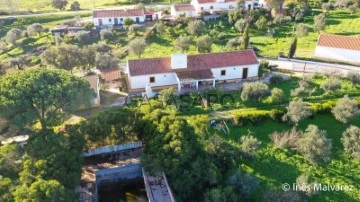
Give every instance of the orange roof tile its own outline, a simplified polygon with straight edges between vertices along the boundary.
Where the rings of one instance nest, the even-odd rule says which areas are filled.
[[[322,46],[334,48],[348,49],[353,50],[360,50],[360,37],[358,36],[347,36],[337,35],[325,34],[321,34],[319,37],[317,44],[317,46]]]
[[[93,17],[96,18],[116,17],[121,17],[138,16],[144,16],[144,10],[142,9],[115,9],[117,10],[111,9],[113,10],[108,9],[105,9],[101,10],[94,10],[93,13]]]
[[[189,4],[175,4],[174,7],[176,11],[195,11],[195,7],[194,9],[193,5]]]

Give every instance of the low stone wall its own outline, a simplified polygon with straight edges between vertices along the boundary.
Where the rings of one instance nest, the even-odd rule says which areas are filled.
[[[89,150],[83,153],[83,156],[86,157],[102,154],[105,154],[119,151],[131,149],[138,148],[142,147],[142,142],[140,141],[138,142],[136,142],[124,144],[109,146],[107,146],[95,149]]]

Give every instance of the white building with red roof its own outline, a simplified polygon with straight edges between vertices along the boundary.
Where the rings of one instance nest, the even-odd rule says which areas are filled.
[[[180,17],[178,16],[191,17],[197,17],[199,16],[196,11],[193,5],[189,4],[173,4],[171,7],[171,15],[175,18]]]
[[[236,0],[192,0],[191,3],[191,5],[193,5],[197,13],[205,12],[209,12],[211,13],[220,11],[224,11],[233,10],[237,8],[237,5]],[[245,9],[252,9],[257,7],[258,5],[257,1],[255,0],[246,0],[245,3]]]
[[[259,66],[258,60],[253,50],[249,48],[248,50],[202,54],[189,55],[185,54],[174,54],[169,57],[142,59],[128,60],[127,66],[129,90],[132,91],[143,91],[149,84],[154,90],[172,87],[177,88],[179,92],[184,88],[191,88],[198,89],[199,85],[204,86],[214,87],[217,82],[232,82],[249,79],[254,79],[258,78]]]
[[[337,61],[345,62],[350,63],[360,64],[360,36],[347,36],[327,34],[321,34],[318,39],[316,48],[315,53],[315,58],[323,60],[336,62]]]
[[[110,9],[94,10],[93,13],[93,17],[92,19],[95,26],[122,26],[125,19],[128,18],[132,19],[135,23],[140,24],[144,23],[146,18],[144,9],[139,9],[135,8],[137,9]]]

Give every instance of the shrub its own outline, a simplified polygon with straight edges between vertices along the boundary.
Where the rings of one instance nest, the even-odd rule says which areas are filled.
[[[283,121],[287,121],[291,123],[296,125],[302,120],[310,116],[311,114],[310,108],[308,107],[306,103],[302,102],[302,100],[298,100],[300,101],[294,101],[290,102],[288,107],[287,108],[287,113],[282,117]]]
[[[174,42],[174,47],[177,49],[182,50],[180,51],[185,52],[189,49],[191,42],[191,37],[189,36],[182,35],[178,37]]]
[[[347,123],[359,115],[360,112],[358,108],[358,104],[356,100],[349,98],[346,94],[344,97],[337,102],[336,106],[332,109],[332,113],[338,121],[345,123]]]
[[[258,82],[254,82],[252,83],[244,83],[242,92],[241,93],[241,99],[244,101],[249,101],[250,99],[254,101],[258,101],[261,99],[266,97],[270,95],[270,92],[268,86],[264,83]]]
[[[354,86],[360,84],[360,73],[355,71],[349,71],[346,76],[347,80],[349,80],[352,84]]]
[[[86,31],[80,31],[76,33],[75,38],[80,42],[78,43],[85,44],[86,44],[90,42],[90,36],[88,32]]]
[[[239,19],[241,20],[237,20],[234,26],[235,26],[236,29],[240,32],[241,32],[245,29],[247,22],[248,24],[247,20],[243,19]]]
[[[94,26],[93,22],[90,22],[86,23],[83,27],[85,30],[90,31],[92,30]]]
[[[241,150],[248,155],[252,156],[255,155],[256,151],[260,148],[261,142],[262,141],[257,140],[254,136],[248,135],[244,136],[242,136],[240,140],[241,146]]]
[[[44,28],[41,24],[37,23],[35,23],[33,24],[28,26],[27,29],[27,33],[30,35],[34,35],[36,32],[39,36],[44,30]]]
[[[345,152],[349,153],[353,158],[360,159],[360,128],[352,125],[343,132],[341,140],[343,144]]]
[[[174,94],[175,90],[172,88],[167,88],[169,89],[164,89],[160,91],[158,97],[159,97],[159,101],[160,101],[165,105],[170,104],[168,103],[172,103],[175,101],[171,99],[174,99]]]
[[[278,85],[284,80],[282,76],[280,75],[275,75],[270,78],[270,83],[276,85]]]
[[[219,33],[217,37],[219,40],[224,40],[225,39],[227,35],[224,33]]]
[[[5,37],[5,41],[8,43],[15,44],[17,40],[21,38],[22,36],[22,31],[20,29],[16,28],[11,28],[13,29],[10,29],[7,33]]]
[[[162,23],[158,23],[154,26],[156,26],[156,32],[162,34],[165,30],[165,25]]]
[[[268,69],[269,67],[269,61],[267,60],[264,59],[260,60],[260,68],[264,68]]]
[[[334,92],[340,89],[341,89],[341,83],[339,79],[332,77],[327,79],[321,84],[321,88],[323,88],[326,92],[331,93],[329,92]]]
[[[279,110],[273,109],[269,111],[267,110],[253,110],[241,111],[243,110],[233,112],[233,118],[236,125],[240,125],[241,126],[251,123],[255,125],[268,118],[270,118],[274,120],[280,120],[284,113],[282,110]]]
[[[298,142],[298,146],[297,150],[304,156],[304,158],[312,164],[316,166],[330,161],[331,151],[332,145],[331,140],[327,139],[326,136],[326,131],[322,130],[319,130],[317,126],[313,125],[309,125]]]
[[[71,5],[70,8],[72,11],[76,11],[80,10],[80,3],[78,1],[74,1]]]
[[[211,36],[216,36],[218,32],[214,29],[213,29],[209,32]]]
[[[129,27],[131,25],[135,23],[131,18],[125,18],[123,22],[125,26],[125,27]]]
[[[240,46],[241,42],[239,38],[233,38],[231,39],[227,42],[226,47],[232,49]]]
[[[110,30],[102,29],[100,32],[100,36],[101,40],[109,40],[111,39],[113,35],[111,31]]]
[[[202,35],[204,36],[200,36],[197,40],[197,44],[198,52],[211,52],[211,47],[213,43],[213,42],[210,36],[206,35]]]
[[[292,148],[292,149],[296,148],[297,144],[297,140],[298,141],[301,134],[301,132],[295,129],[297,128],[293,127],[292,129],[287,131],[281,132],[276,131],[270,134],[269,136],[273,143],[276,148]]]
[[[333,101],[328,101],[324,103],[314,103],[310,108],[313,113],[314,111],[314,114],[321,113],[327,113],[331,112],[332,108],[334,107],[336,103]]]
[[[188,25],[187,30],[189,34],[194,35],[198,35],[202,34],[205,29],[205,24],[204,22],[200,20],[195,20],[197,21],[191,21]]]
[[[129,45],[128,45],[130,53],[134,55],[137,55],[139,59],[140,57],[143,53],[145,51],[146,45],[146,41],[142,38],[137,38],[129,42]]]
[[[281,25],[291,22],[292,20],[290,16],[286,16],[278,15],[273,19],[273,23],[279,25]]]
[[[308,94],[308,90],[304,87],[302,86],[300,87],[299,87],[290,91],[290,95],[293,97],[304,97]]]
[[[301,174],[296,180],[296,185],[301,189],[298,191],[301,191],[305,193],[306,195],[310,196],[316,193],[316,190],[314,189],[315,183],[313,182],[312,181],[308,175],[304,174]]]
[[[271,91],[271,96],[270,96],[272,104],[273,103],[280,103],[284,101],[285,101],[286,98],[284,93],[283,90],[282,90],[278,88],[273,88]]]

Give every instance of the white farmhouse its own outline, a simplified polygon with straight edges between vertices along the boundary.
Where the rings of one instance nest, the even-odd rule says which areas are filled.
[[[144,9],[110,9],[112,10],[107,9],[104,9],[100,10],[94,10],[93,13],[93,17],[92,19],[95,26],[101,26],[99,27],[108,26],[110,27],[115,26],[122,26],[125,19],[128,18],[132,19],[135,23],[140,24],[144,23],[146,18],[145,14]]]
[[[233,10],[237,8],[237,5],[236,0],[192,0],[191,3],[194,7],[197,13],[200,13],[205,11],[207,12],[214,13],[212,12],[224,11]],[[245,9],[252,9],[258,6],[258,3],[254,0],[246,0],[245,3]]]
[[[198,16],[195,9],[193,5],[189,4],[175,4],[171,6],[171,14],[175,19],[180,16],[189,17],[196,17]]]
[[[336,62],[337,61],[351,63],[360,64],[360,36],[346,36],[326,34],[321,34],[318,39],[315,54],[315,58],[328,61],[332,61]]]
[[[259,64],[256,56],[253,50],[247,49],[249,50],[214,53],[190,55],[182,54],[174,54],[170,57],[155,58],[145,59],[129,60],[127,64],[128,80],[130,91],[143,91],[148,85],[155,89],[161,89],[171,87],[177,88],[179,92],[184,88],[191,88],[198,89],[199,86],[206,87],[214,87],[217,82],[233,82],[245,79],[254,79],[258,78]]]

